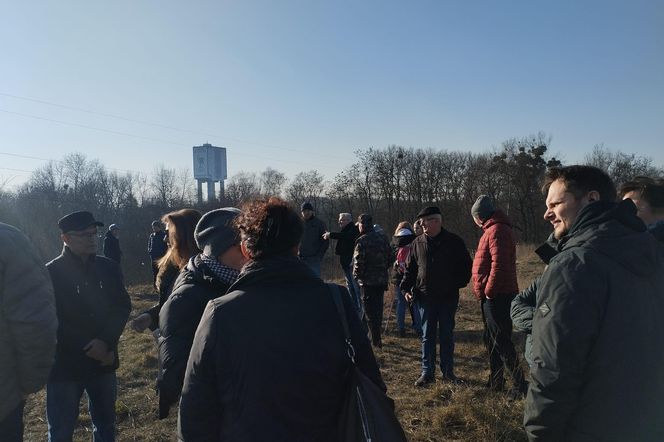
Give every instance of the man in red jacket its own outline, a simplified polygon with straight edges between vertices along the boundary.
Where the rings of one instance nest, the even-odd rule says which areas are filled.
[[[485,231],[480,239],[473,263],[472,271],[473,289],[476,298],[480,301],[484,328],[484,340],[489,356],[491,374],[486,388],[497,391],[504,391],[504,371],[506,366],[514,381],[509,395],[515,399],[526,396],[527,386],[511,339],[512,325],[510,314],[510,305],[518,290],[516,270],[516,248],[510,220],[501,210],[496,210],[490,197],[481,194],[472,207],[471,212],[475,223]]]

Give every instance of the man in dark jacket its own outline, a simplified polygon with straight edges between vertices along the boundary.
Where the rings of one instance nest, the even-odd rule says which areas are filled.
[[[335,248],[335,254],[339,256],[340,265],[344,273],[347,287],[357,311],[361,314],[362,310],[360,293],[360,289],[352,273],[352,259],[355,246],[355,242],[359,236],[359,232],[358,228],[352,221],[352,215],[349,213],[340,213],[338,223],[341,230],[338,232],[327,232],[323,235],[323,239],[327,240],[331,238],[337,241]]]
[[[388,285],[388,271],[393,260],[391,247],[385,235],[374,230],[372,218],[370,214],[363,214],[358,217],[358,223],[360,235],[355,244],[354,257],[353,277],[358,281],[362,295],[362,299],[372,338],[372,344],[378,348],[382,347],[381,331],[383,312],[383,297]]]
[[[505,385],[504,372],[506,368],[512,378],[511,397],[515,399],[525,396],[527,385],[511,338],[512,332],[512,324],[509,313],[511,301],[518,292],[516,268],[516,245],[510,220],[501,210],[495,208],[490,197],[486,195],[480,195],[472,207],[471,212],[474,221],[483,231],[474,258],[472,272],[474,295],[480,302],[484,331],[484,342],[489,356],[490,374],[486,387],[495,391],[503,391]]]
[[[238,276],[240,270],[246,261],[240,249],[237,230],[232,224],[241,211],[235,208],[223,208],[206,213],[197,224],[194,234],[197,245],[203,252],[193,257],[179,275],[172,292],[159,313],[159,324],[161,335],[158,340],[159,350],[160,371],[158,379],[159,401],[159,418],[167,417],[171,406],[177,403],[182,387],[187,361],[197,327],[208,301],[223,295]]]
[[[45,385],[54,360],[57,325],[57,319],[52,285],[48,274],[32,245],[24,235],[14,227],[0,223],[0,439],[4,442],[21,442],[23,437],[23,412],[26,396],[38,391]]]
[[[329,245],[329,240],[322,238],[327,230],[325,223],[316,217],[311,203],[306,202],[301,205],[301,211],[304,222],[304,231],[299,249],[299,256],[302,261],[307,264],[319,278],[321,274],[321,263],[324,255]]]
[[[416,217],[421,220],[425,232],[413,241],[401,286],[407,301],[416,300],[419,306],[423,323],[422,352],[422,372],[414,385],[422,386],[434,381],[436,353],[436,338],[440,339],[440,365],[443,380],[457,382],[453,367],[455,314],[458,306],[459,290],[467,285],[470,279],[472,262],[464,242],[460,237],[442,228],[442,213],[438,207],[425,207]]]
[[[104,224],[95,220],[90,212],[73,212],[57,221],[64,244],[62,254],[46,265],[53,283],[58,320],[57,342],[55,362],[47,387],[47,413],[50,441],[62,441],[71,440],[79,412],[79,404],[82,393],[86,391],[89,402],[95,440],[113,441],[115,436],[115,407],[117,384],[115,372],[119,365],[118,352],[118,342],[131,309],[131,305],[118,264],[110,259],[96,255],[97,245],[97,227]]]
[[[119,226],[116,224],[111,224],[104,238],[103,247],[103,252],[104,256],[114,261],[119,264],[121,263],[122,252],[120,248],[119,239]]]
[[[158,271],[158,265],[157,263],[160,258],[164,256],[167,250],[166,233],[163,229],[162,223],[158,220],[154,220],[151,227],[152,231],[148,240],[147,251],[150,258],[153,275],[153,284],[155,284]]]
[[[533,360],[532,378],[526,402],[524,424],[530,440],[545,440],[664,441],[664,369],[664,320],[664,250],[646,230],[646,226],[636,215],[636,208],[632,201],[615,202],[616,191],[613,183],[604,172],[589,166],[570,166],[548,170],[543,189],[547,195],[545,219],[552,223],[559,250],[543,274],[533,320]]]
[[[641,176],[625,183],[621,186],[620,195],[622,199],[631,199],[637,207],[637,216],[643,220],[651,234],[653,234],[658,241],[664,242],[664,180],[660,178],[656,179]]]

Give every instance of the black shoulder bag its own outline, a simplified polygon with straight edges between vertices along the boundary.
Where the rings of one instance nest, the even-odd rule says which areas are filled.
[[[362,373],[355,361],[355,352],[352,343],[345,310],[338,287],[328,284],[330,291],[338,312],[343,328],[347,350],[347,355],[352,363],[343,405],[339,417],[339,440],[350,442],[359,441],[368,442],[402,442],[407,440],[403,430],[394,412],[394,402],[370,379]]]

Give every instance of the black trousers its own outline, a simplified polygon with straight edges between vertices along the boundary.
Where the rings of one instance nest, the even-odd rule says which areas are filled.
[[[23,442],[23,431],[24,427],[23,420],[23,414],[25,403],[25,401],[22,401],[4,418],[0,422],[0,441],[5,442]]]
[[[378,346],[382,346],[381,333],[383,314],[383,307],[385,286],[366,286],[361,286],[362,300],[364,305],[365,315],[371,335],[373,345]]]
[[[491,374],[488,385],[490,388],[500,389],[504,388],[505,380],[504,372],[506,368],[513,379],[513,387],[518,388],[522,387],[525,381],[511,337],[512,333],[512,322],[510,316],[510,305],[514,296],[506,295],[490,299],[482,299],[481,304],[482,315],[484,326],[484,341],[489,357]]]

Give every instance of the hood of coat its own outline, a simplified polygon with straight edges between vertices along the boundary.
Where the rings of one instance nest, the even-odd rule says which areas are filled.
[[[289,285],[296,281],[301,282],[308,280],[321,282],[309,267],[296,257],[285,257],[273,257],[259,260],[251,261],[244,266],[237,281],[228,289],[228,293],[237,290],[243,290],[252,285],[263,284],[267,282],[271,285]]]
[[[663,257],[658,244],[648,232],[642,220],[636,216],[636,207],[631,200],[624,200],[618,203],[602,201],[591,203],[581,210],[569,233],[561,239],[558,245],[558,250],[562,252],[579,247],[588,248],[608,256],[636,275],[650,275],[659,265]]]
[[[393,236],[393,244],[397,247],[404,247],[412,243],[417,237],[414,233],[409,235],[401,236]]]
[[[482,229],[485,230],[496,224],[505,224],[512,227],[511,221],[507,215],[500,209],[496,209],[489,219],[486,220],[482,225]]]

